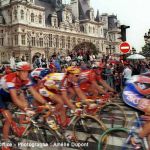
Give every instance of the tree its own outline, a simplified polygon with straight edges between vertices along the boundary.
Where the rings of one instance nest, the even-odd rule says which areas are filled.
[[[98,51],[96,47],[93,43],[89,42],[83,42],[77,45],[73,48],[73,51],[84,50],[84,51],[88,51],[93,54],[96,55],[94,54],[98,54]]]
[[[149,45],[148,43],[143,46],[145,47],[142,47],[142,54],[146,57],[150,57],[150,43]]]

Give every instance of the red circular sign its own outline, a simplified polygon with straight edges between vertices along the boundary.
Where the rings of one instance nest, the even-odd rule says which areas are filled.
[[[119,47],[121,52],[124,53],[128,53],[130,51],[130,47],[129,43],[125,42],[121,43]]]

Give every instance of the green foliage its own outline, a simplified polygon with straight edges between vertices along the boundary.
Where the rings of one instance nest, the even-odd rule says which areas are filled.
[[[142,52],[141,53],[146,57],[150,57],[150,44],[145,44],[143,48],[142,46]]]

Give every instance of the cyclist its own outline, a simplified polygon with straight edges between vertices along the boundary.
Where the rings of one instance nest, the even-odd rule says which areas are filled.
[[[107,91],[104,90],[99,84],[99,83],[107,90],[113,92],[115,92],[114,89],[111,88],[101,77],[101,67],[96,65],[97,64],[95,64],[92,69],[88,70],[83,70],[80,74],[79,80],[80,86],[81,89],[88,94],[91,94],[96,96],[100,93],[99,92],[103,94],[107,94]]]
[[[39,90],[40,94],[51,99],[52,100],[56,101],[62,104],[67,104],[69,108],[71,108],[74,112],[76,108],[75,106],[71,101],[71,100],[68,96],[68,90],[74,90],[77,95],[82,99],[85,100],[86,98],[86,97],[83,93],[79,87],[78,82],[78,77],[80,73],[80,69],[79,68],[74,66],[70,66],[69,68],[68,66],[66,73],[51,73],[44,77],[43,79],[43,83],[44,87],[40,89]],[[65,110],[62,110],[61,118],[62,120],[62,124],[64,127],[67,123],[68,122],[64,119],[68,119],[65,116]],[[60,108],[63,109],[63,107]]]
[[[131,79],[126,82],[126,85],[123,91],[123,100],[126,104],[139,110],[144,112],[146,115],[150,115],[150,101],[147,97],[150,93],[150,79],[149,77],[150,73],[145,73],[147,74],[136,75],[132,76]],[[150,122],[147,122],[139,131],[139,136],[142,138],[146,136],[150,133]],[[133,140],[134,142],[134,139]]]
[[[2,77],[0,81],[1,85],[0,92],[0,108],[1,112],[5,119],[5,122],[3,128],[3,135],[2,139],[7,142],[9,139],[8,134],[9,136],[9,130],[11,126],[18,136],[21,136],[21,128],[17,127],[14,121],[13,121],[11,112],[8,109],[8,104],[11,102],[15,104],[17,106],[22,110],[28,113],[28,114],[33,113],[33,112],[28,109],[28,104],[22,91],[21,92],[21,87],[24,86],[28,87],[29,90],[35,99],[41,104],[45,104],[49,107],[44,99],[33,87],[33,86],[32,82],[28,79],[29,72],[31,69],[31,67],[29,63],[25,62],[19,62],[16,66],[16,72],[10,73],[9,74]],[[9,149],[9,147],[2,147],[3,150]]]

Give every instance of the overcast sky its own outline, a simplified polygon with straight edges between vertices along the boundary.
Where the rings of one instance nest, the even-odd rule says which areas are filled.
[[[91,4],[92,6],[95,10],[99,9],[100,13],[106,13],[110,14],[114,13],[118,18],[119,19],[121,24],[129,25],[131,27],[127,29],[127,40],[137,51],[141,51],[141,48],[144,44],[144,37],[143,37],[146,32],[148,32],[148,31],[150,27],[150,0],[91,0]]]
[[[100,12],[100,14],[105,13],[107,13],[111,15],[112,13],[116,15],[121,24],[129,25],[131,27],[127,29],[127,40],[130,44],[132,46],[139,51],[141,51],[141,48],[144,44],[144,39],[143,37],[146,32],[148,32],[148,31],[150,27],[150,0],[91,0],[91,5],[94,9],[96,14],[98,8]],[[71,1],[69,0],[62,0],[65,1]]]

